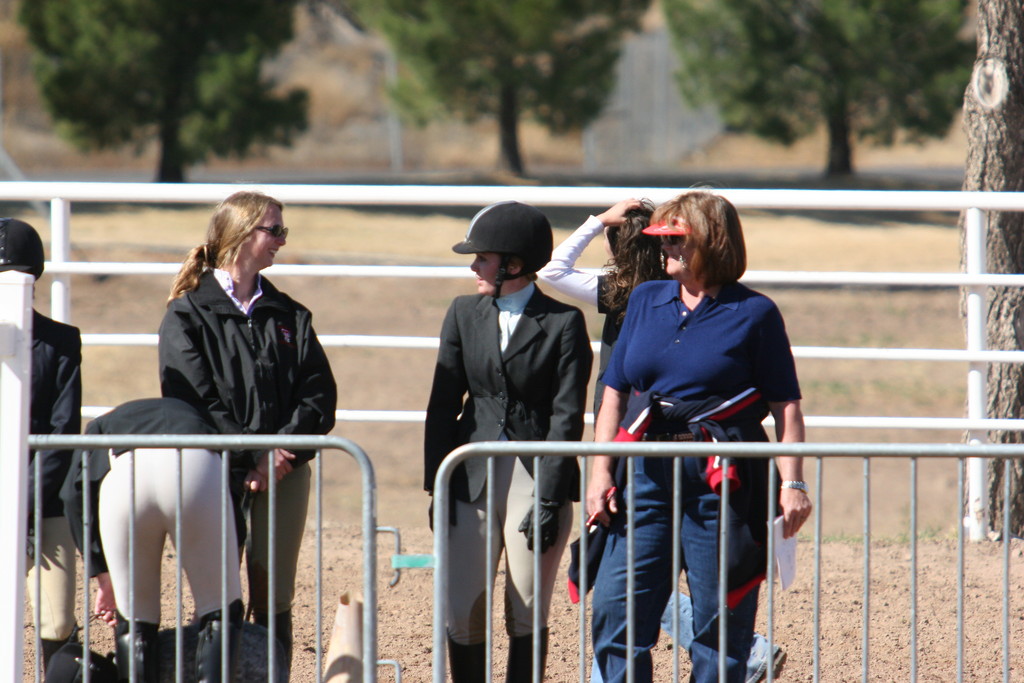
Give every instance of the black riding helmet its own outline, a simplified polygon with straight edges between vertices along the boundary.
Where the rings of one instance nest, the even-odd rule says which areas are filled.
[[[0,218],[0,271],[7,271],[12,270],[29,273],[38,279],[44,271],[44,253],[41,239],[35,229],[27,223],[13,218]]]
[[[471,254],[487,252],[519,257],[523,263],[522,275],[534,273],[540,270],[550,259],[553,243],[551,226],[546,216],[535,207],[515,201],[506,201],[489,205],[477,213],[472,220],[464,240],[452,247],[454,253]]]

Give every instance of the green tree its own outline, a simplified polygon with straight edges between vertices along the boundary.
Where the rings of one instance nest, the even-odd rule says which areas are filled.
[[[728,126],[788,145],[825,124],[829,140],[827,175],[853,173],[851,142],[854,136],[889,146],[901,129],[911,141],[945,134],[960,104],[972,61],[973,39],[962,36],[967,0],[664,0],[665,13],[682,63],[680,81],[682,92],[695,101],[715,102]]]
[[[420,122],[451,113],[470,121],[492,116],[499,122],[501,161],[511,171],[521,175],[524,169],[519,140],[519,121],[527,115],[557,133],[578,129],[597,117],[614,83],[614,70],[624,37],[637,27],[651,0],[378,0],[353,0],[350,4],[368,25],[384,34],[395,51],[402,70],[393,93],[400,108]]]
[[[102,149],[134,144],[138,150],[155,137],[160,147],[158,181],[183,182],[185,167],[211,156],[243,156],[256,144],[287,144],[294,133],[306,127],[306,92],[297,90],[275,95],[273,83],[261,73],[261,61],[278,50],[292,36],[292,13],[297,0],[24,0],[19,16],[36,51],[35,68],[44,99],[62,134],[82,149]]]

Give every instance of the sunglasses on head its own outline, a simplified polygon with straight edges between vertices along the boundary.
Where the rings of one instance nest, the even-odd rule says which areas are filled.
[[[286,239],[289,233],[289,228],[276,224],[272,226],[257,226],[257,229],[265,232],[277,239],[284,238]]]

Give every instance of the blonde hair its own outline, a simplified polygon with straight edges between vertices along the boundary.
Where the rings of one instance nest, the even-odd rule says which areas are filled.
[[[268,207],[273,205],[283,210],[283,203],[269,196],[255,191],[240,191],[229,196],[218,205],[210,219],[205,242],[191,250],[186,257],[171,287],[168,303],[181,296],[198,288],[201,276],[208,271],[230,265],[234,262],[242,245],[257,227]]]
[[[745,243],[739,216],[735,207],[723,197],[706,191],[691,191],[680,195],[658,207],[651,218],[651,224],[670,223],[677,217],[686,221],[692,227],[692,232],[687,238],[687,244],[692,246],[695,252],[689,261],[689,267],[697,278],[703,281],[706,286],[726,285],[737,282],[745,272],[746,266]]]

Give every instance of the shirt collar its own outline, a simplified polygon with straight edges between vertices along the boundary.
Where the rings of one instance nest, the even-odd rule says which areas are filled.
[[[660,306],[669,304],[679,299],[679,288],[680,286],[678,282],[670,279],[665,281],[652,298],[652,302],[654,306]]]
[[[530,282],[526,287],[514,293],[498,297],[495,302],[499,310],[506,311],[516,314],[521,314],[524,310],[529,300],[532,296],[536,288],[534,283]]]
[[[715,299],[718,305],[734,310],[737,309],[741,296],[740,284],[736,283],[723,285]]]
[[[740,284],[735,283],[722,286],[717,296],[712,299],[717,304],[733,310],[737,309],[740,298]],[[679,283],[674,280],[667,280],[664,287],[651,299],[654,306],[666,305],[671,303],[680,299],[679,292]]]
[[[246,308],[234,295],[234,284],[230,274],[226,271],[221,269],[213,269],[213,274],[217,282],[238,309],[246,315],[250,314],[257,300],[262,297],[263,293],[262,288],[262,276],[257,272],[256,289]]]

